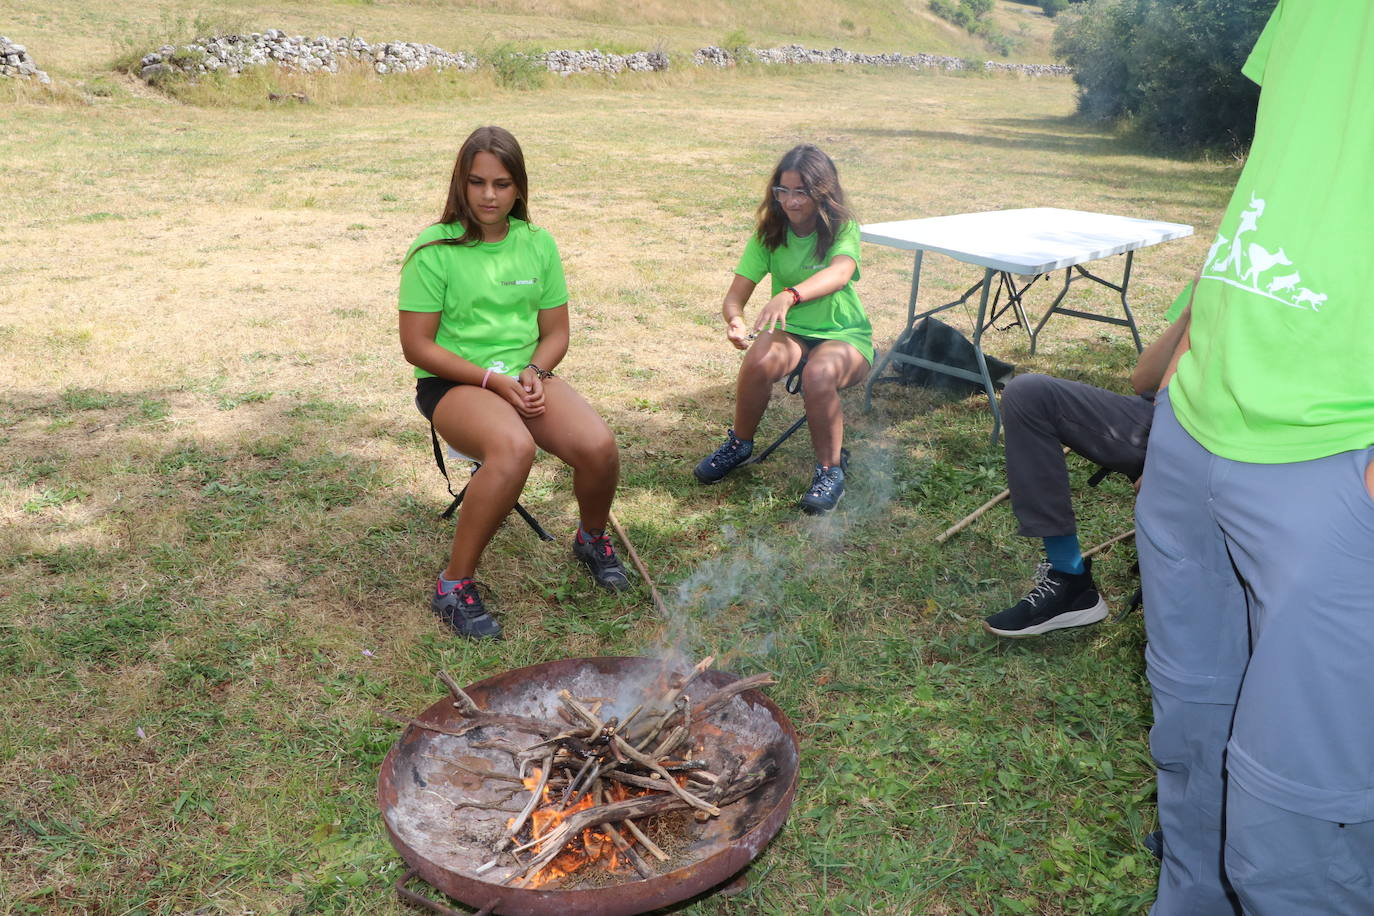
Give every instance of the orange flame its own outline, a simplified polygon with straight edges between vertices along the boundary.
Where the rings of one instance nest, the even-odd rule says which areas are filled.
[[[610,871],[627,870],[628,864],[616,847],[610,832],[618,829],[604,824],[600,827],[583,829],[580,836],[569,842],[555,858],[528,878],[526,887],[541,887],[565,878],[592,865],[598,865]],[[546,837],[571,815],[594,806],[593,796],[589,793],[566,808],[561,808],[546,785],[542,793],[540,804],[530,815],[531,839]],[[609,783],[606,792],[608,802],[622,801],[646,793],[631,789],[619,783]],[[531,775],[522,781],[531,792],[537,790],[543,774],[536,767]],[[539,843],[531,850],[536,855],[544,849],[544,843]],[[635,842],[634,837],[618,833],[629,844]]]

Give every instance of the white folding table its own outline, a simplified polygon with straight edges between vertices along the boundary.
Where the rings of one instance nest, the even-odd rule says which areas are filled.
[[[973,213],[862,225],[861,240],[915,252],[906,326],[893,346],[885,352],[866,383],[865,410],[870,409],[872,388],[893,361],[915,365],[984,385],[994,417],[992,438],[995,443],[1000,433],[1000,410],[981,346],[982,332],[1010,308],[1029,335],[1033,354],[1040,332],[1053,314],[1058,314],[1129,327],[1138,351],[1143,348],[1127,298],[1134,250],[1193,234],[1189,225],[1056,208],[1032,208]],[[982,291],[972,339],[980,372],[909,356],[899,352],[921,319],[965,303],[976,292]],[[924,253],[930,251],[985,268],[983,277],[956,300],[918,313],[917,302]],[[1083,311],[1062,304],[1071,284],[1085,278],[1118,292],[1124,317]],[[1035,282],[1063,269],[1064,283],[1049,309],[1032,329],[1022,298]],[[1126,255],[1122,281],[1117,284],[1088,272],[1082,265],[1121,253]]]

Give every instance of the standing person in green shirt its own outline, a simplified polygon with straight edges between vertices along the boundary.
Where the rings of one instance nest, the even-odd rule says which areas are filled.
[[[800,145],[786,152],[773,171],[758,211],[756,232],[749,238],[722,306],[727,340],[738,349],[748,351],[739,370],[734,423],[722,445],[693,469],[701,483],[716,483],[751,457],[756,429],[768,405],[773,385],[806,359],[801,378],[806,414],[816,461],[812,483],[799,502],[802,509],[813,514],[831,511],[844,494],[843,419],[839,391],[865,380],[873,359],[872,328],[853,287],[859,276],[859,226],[848,208],[833,160],[816,146]],[[751,325],[744,320],[744,307],[763,276],[772,275],[770,297]]]
[[[485,607],[473,578],[483,550],[518,499],[539,447],[570,464],[582,523],[573,539],[573,554],[603,587],[619,590],[630,584],[605,531],[618,478],[618,449],[610,428],[567,381],[552,372],[567,352],[570,334],[565,276],[553,237],[529,222],[527,174],[523,154],[514,136],[500,127],[482,127],[470,134],[458,153],[441,220],[420,233],[401,267],[399,329],[403,354],[415,366],[417,406],[449,445],[482,464],[470,483],[457,524],[448,565],[440,574],[430,600],[433,612],[456,633],[471,638],[499,637],[501,626]]]
[[[1374,913],[1374,497],[1374,259],[1374,5],[1367,0],[1279,0],[1242,71],[1261,86],[1254,143],[1195,288],[1190,325],[1175,357],[1176,369],[1157,399],[1136,515],[1147,630],[1146,669],[1153,693],[1154,723],[1151,733],[1164,858],[1152,916],[1367,916]]]

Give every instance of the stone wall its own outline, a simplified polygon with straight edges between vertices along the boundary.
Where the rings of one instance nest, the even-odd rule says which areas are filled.
[[[841,48],[826,50],[807,49],[797,44],[768,49],[750,49],[749,53],[758,62],[769,65],[786,64],[854,64],[870,66],[912,69],[964,70],[970,68],[970,62],[964,58],[926,54],[902,54],[898,53],[868,54],[847,51]],[[1072,68],[1060,65],[1019,64],[996,61],[981,62],[983,69],[1023,73],[1031,75],[1071,75]],[[699,65],[723,67],[734,63],[734,56],[726,50],[709,46],[696,52],[693,60]]]
[[[557,50],[546,52],[542,59],[550,71],[564,75],[583,72],[618,73],[625,71],[648,72],[663,71],[669,69],[669,57],[661,52],[637,52],[627,55],[608,53],[595,50]]]
[[[142,58],[140,73],[147,81],[172,72],[196,74],[222,70],[236,74],[246,67],[275,63],[284,68],[305,72],[337,72],[341,60],[362,61],[381,74],[420,70],[425,68],[472,70],[479,66],[478,57],[462,52],[449,52],[431,45],[408,42],[388,42],[372,45],[360,38],[289,37],[282,31],[273,29],[260,34],[207,37],[181,47],[164,46]],[[819,50],[790,45],[776,48],[750,50],[753,59],[764,64],[852,64],[913,69],[963,70],[971,66],[966,59],[926,54],[862,54],[841,49]],[[563,75],[586,73],[656,72],[669,69],[669,56],[657,50],[624,55],[592,50],[550,50],[538,58],[549,71]],[[1069,67],[987,61],[981,65],[986,69],[1038,75],[1066,75],[1072,72]],[[696,50],[691,60],[695,66],[726,67],[736,65],[735,55],[722,48],[710,46]]]
[[[480,63],[476,56],[463,52],[452,52],[427,44],[407,42],[369,43],[357,36],[337,38],[290,36],[277,28],[258,33],[204,37],[184,46],[164,45],[140,60],[140,77],[149,81],[174,73],[197,75],[220,71],[237,75],[246,68],[271,64],[299,72],[337,72],[343,61],[357,61],[382,74],[434,69],[476,70]],[[912,69],[964,70],[971,62],[961,58],[924,54],[862,54],[838,48],[819,50],[791,45],[747,51],[753,60],[766,65],[805,64],[843,64]],[[670,58],[662,51],[647,51],[621,55],[594,50],[552,50],[536,57],[549,71],[562,75],[585,73],[657,72],[669,69]],[[48,84],[51,79],[34,65],[24,47],[0,36],[0,77],[33,78]],[[983,69],[1016,72],[1037,76],[1072,74],[1068,66],[982,62]],[[696,50],[691,59],[694,66],[723,68],[737,64],[734,53],[722,48],[710,46]]]
[[[14,43],[8,38],[0,36],[0,77],[28,79],[35,79],[44,84],[52,82],[47,74],[37,68],[24,45]]]
[[[449,52],[431,45],[411,42],[388,42],[371,44],[358,37],[339,38],[288,36],[282,30],[272,29],[262,33],[205,37],[180,47],[168,45],[161,47],[141,59],[140,75],[147,81],[173,72],[199,74],[220,71],[236,74],[249,67],[275,63],[284,68],[304,72],[337,72],[341,61],[350,60],[365,63],[381,74],[415,71],[429,68],[471,70],[479,66],[476,58],[461,52]]]

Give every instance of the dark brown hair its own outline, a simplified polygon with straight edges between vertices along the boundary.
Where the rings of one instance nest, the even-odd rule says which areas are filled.
[[[830,248],[840,227],[856,218],[847,205],[835,165],[829,156],[814,145],[803,144],[794,147],[783,155],[770,176],[763,200],[757,211],[757,237],[769,251],[775,250],[785,243],[789,222],[781,204],[774,199],[772,187],[780,185],[782,173],[795,170],[801,178],[803,186],[817,206],[816,256],[822,259]]]
[[[456,159],[446,201],[438,224],[461,224],[464,231],[459,237],[439,239],[418,246],[407,256],[407,260],[422,248],[437,244],[460,245],[477,245],[482,239],[481,226],[468,206],[466,188],[476,155],[482,152],[490,153],[496,157],[511,176],[517,192],[516,200],[509,215],[528,222],[528,178],[522,150],[518,142],[510,132],[498,126],[484,126],[473,131],[461,146]]]

